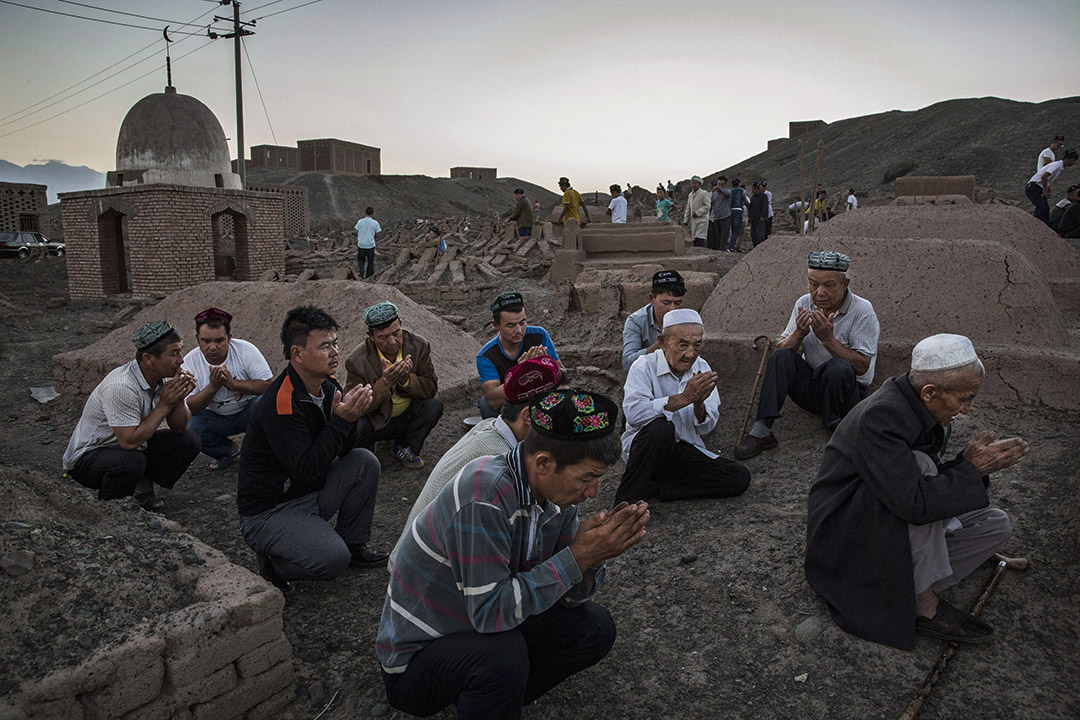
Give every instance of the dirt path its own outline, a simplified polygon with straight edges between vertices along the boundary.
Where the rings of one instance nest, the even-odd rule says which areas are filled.
[[[832,625],[823,602],[809,589],[802,571],[806,494],[827,436],[809,416],[793,409],[776,425],[780,448],[750,461],[752,488],[739,499],[656,505],[646,541],[609,566],[607,585],[597,599],[612,611],[620,631],[614,650],[600,665],[564,683],[525,712],[528,718],[896,718],[942,650],[940,643],[920,638],[914,653],[894,650],[853,638]],[[1008,574],[986,608],[985,617],[999,628],[995,641],[985,646],[961,649],[922,712],[924,718],[1080,718],[1078,615],[1080,608],[1080,522],[1077,430],[1080,418],[1036,410],[1008,416],[977,407],[955,435],[965,439],[978,427],[1019,434],[1033,442],[1026,462],[996,476],[991,497],[1014,518],[1015,535],[1006,550],[1033,560],[1030,572]],[[23,310],[0,319],[0,397],[6,422],[0,438],[0,462],[59,474],[59,459],[85,398],[61,397],[44,406],[29,398],[29,386],[51,385],[50,355],[91,343],[97,336],[88,323],[115,315],[116,303],[76,303],[48,310],[47,300],[67,294],[62,260],[35,264],[0,261],[0,286]],[[384,571],[351,571],[333,584],[301,583],[286,601],[285,630],[296,651],[299,695],[283,717],[312,718],[336,691],[339,695],[324,719],[366,717],[384,699],[373,644],[387,578]],[[210,473],[202,457],[167,497],[167,516],[238,563],[254,569],[254,558],[238,532],[235,504],[235,469]],[[380,447],[382,466],[373,544],[391,546],[425,477],[405,470]],[[721,423],[708,444],[728,454],[746,403],[746,388],[721,387]],[[465,431],[460,420],[474,409],[450,406],[423,453],[429,465]],[[959,604],[970,604],[991,572],[988,564],[945,596]],[[582,509],[585,514],[609,505],[622,467],[620,462],[604,478],[601,496]],[[563,328],[586,327],[574,318],[551,329],[560,343]],[[474,313],[466,329],[481,335],[480,313]],[[0,693],[4,676],[11,666],[0,664]]]

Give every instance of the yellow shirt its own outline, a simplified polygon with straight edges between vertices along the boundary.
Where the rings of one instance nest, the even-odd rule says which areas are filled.
[[[399,392],[399,386],[390,387],[391,393],[392,409],[391,418],[397,417],[403,413],[409,406],[412,402],[412,398]],[[384,370],[392,364],[402,359],[402,354],[400,348],[396,358],[392,361],[388,359],[377,348],[377,351],[382,362]],[[408,381],[404,384],[407,385]]]
[[[580,206],[582,202],[582,197],[575,189],[570,188],[563,193],[562,200],[563,205],[569,205],[569,211],[564,219],[573,219],[581,224]]]

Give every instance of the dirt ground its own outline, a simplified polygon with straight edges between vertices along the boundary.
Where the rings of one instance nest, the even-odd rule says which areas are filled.
[[[599,665],[568,680],[525,711],[528,718],[894,718],[899,716],[942,650],[941,642],[920,638],[914,652],[894,650],[849,636],[830,623],[825,605],[808,587],[802,570],[806,496],[827,437],[816,421],[795,408],[775,426],[781,448],[748,461],[754,477],[748,493],[737,499],[654,504],[648,538],[609,565],[606,585],[597,597],[614,615],[620,634],[612,653]],[[1007,573],[983,614],[998,630],[992,644],[960,649],[921,713],[925,718],[1080,718],[1078,631],[1080,607],[1080,522],[1077,429],[1080,417],[1037,410],[1005,414],[976,406],[972,415],[957,424],[958,440],[983,427],[1027,438],[1033,448],[1023,463],[994,477],[992,500],[1012,515],[1015,532],[1006,552],[1032,560],[1030,571]],[[67,297],[64,261],[54,259],[36,264],[0,260],[0,291],[14,302],[0,321],[0,387],[5,432],[0,433],[0,461],[7,473],[30,467],[60,478],[60,457],[86,397],[62,396],[43,406],[30,397],[29,387],[53,385],[50,357],[56,353],[88,345],[99,337],[89,324],[115,315],[118,302],[71,303],[48,309],[49,298]],[[373,645],[388,575],[382,570],[352,571],[333,583],[300,583],[285,601],[285,633],[294,646],[298,680],[296,700],[281,717],[312,718],[334,697],[325,719],[404,715],[386,709]],[[252,570],[256,565],[238,530],[235,501],[236,469],[212,473],[201,456],[167,498],[165,516]],[[424,472],[406,471],[380,446],[381,476],[372,544],[390,549],[425,478]],[[10,692],[39,654],[59,651],[40,640],[52,614],[74,612],[71,594],[37,588],[55,607],[41,610],[15,649],[0,670],[0,695]],[[742,419],[749,388],[722,386],[721,423],[707,443],[728,456]],[[422,452],[428,467],[463,434],[472,407],[450,406]],[[572,316],[550,329],[558,342],[580,342],[582,329],[591,326],[596,344],[616,343],[617,323],[591,324],[589,318]],[[945,597],[962,606],[972,603],[992,571],[987,564]],[[622,469],[620,462],[605,476],[599,497],[582,508],[584,514],[609,506]],[[89,649],[107,640],[91,623],[79,629],[78,644]],[[476,308],[447,308],[446,313],[468,314],[467,330],[484,336]],[[0,521],[18,520],[19,505],[4,498]],[[603,374],[583,372],[602,391],[615,391]],[[129,558],[136,566],[143,555],[136,549]],[[543,299],[544,284],[529,287]],[[87,490],[86,505],[99,502]]]

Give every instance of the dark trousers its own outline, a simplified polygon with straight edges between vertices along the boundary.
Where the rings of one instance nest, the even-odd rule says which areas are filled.
[[[532,233],[532,226],[524,227],[517,227],[517,235],[520,237],[531,237]]]
[[[607,655],[616,637],[615,625],[608,610],[594,603],[588,602],[573,608],[557,604],[545,612],[527,619],[516,628],[504,632],[485,634],[470,632],[452,634],[434,640],[414,655],[403,674],[382,674],[389,704],[411,715],[423,717],[433,715],[452,703],[457,705],[457,718],[504,720],[521,718],[523,705],[530,703],[570,676],[595,664]]]
[[[766,222],[760,218],[755,220],[751,221],[750,228],[751,239],[754,247],[755,247],[765,241],[766,237]]]
[[[771,216],[766,219],[765,224],[765,240],[772,234],[773,222],[773,217]]]
[[[361,277],[370,277],[374,274],[375,254],[374,248],[357,248],[357,256],[358,270]],[[367,266],[365,274],[365,262]]]
[[[780,349],[773,352],[767,363],[756,415],[756,420],[772,420],[780,416],[780,410],[788,395],[802,409],[821,416],[823,426],[829,428],[838,423],[864,396],[865,390],[856,380],[854,369],[845,359],[833,358],[814,370],[798,353],[791,349]]]
[[[227,466],[231,461],[232,441],[231,436],[246,432],[251,413],[261,397],[257,396],[245,404],[241,412],[231,415],[220,415],[207,408],[191,417],[187,428],[199,435],[202,452]]]
[[[415,454],[419,454],[427,437],[439,420],[443,412],[443,403],[437,398],[429,398],[421,400],[414,400],[402,414],[389,420],[385,426],[376,431],[368,415],[361,417],[357,423],[356,447],[374,451],[375,441],[393,440],[397,446],[407,447]]]
[[[730,214],[728,217],[714,220],[710,224],[715,227],[714,233],[716,242],[715,246],[710,245],[711,248],[718,250],[723,250],[727,249],[731,234],[732,222]]]
[[[488,419],[498,417],[501,411],[492,407],[482,394],[476,404],[476,406],[480,412],[481,419]]]
[[[1030,181],[1025,188],[1025,194],[1035,207],[1034,217],[1049,225],[1049,213],[1050,213],[1048,200],[1043,195],[1043,189],[1041,185]]]
[[[750,471],[742,464],[720,457],[710,458],[691,444],[676,440],[675,425],[662,416],[650,422],[634,436],[628,460],[614,502],[637,502],[658,495],[662,501],[708,497],[713,498],[738,496],[747,490],[750,480]]]
[[[733,208],[731,219],[731,238],[729,246],[729,250],[736,250],[739,237],[743,228],[744,220],[744,212]]]
[[[182,433],[176,433],[166,428],[155,432],[147,442],[144,449],[126,450],[116,446],[93,449],[83,454],[69,471],[70,476],[83,486],[98,490],[99,499],[109,500],[133,495],[138,482],[144,477],[164,488],[172,488],[200,452],[199,436],[189,428]]]
[[[240,517],[240,526],[244,539],[256,553],[268,555],[277,573],[286,580],[330,580],[343,573],[352,558],[348,545],[366,544],[370,537],[378,483],[381,467],[374,455],[367,450],[355,449],[333,462],[326,474],[322,489],[279,505],[258,515]],[[337,514],[336,527],[331,527],[328,521]]]

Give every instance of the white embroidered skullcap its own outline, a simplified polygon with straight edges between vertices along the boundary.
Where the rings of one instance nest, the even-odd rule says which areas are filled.
[[[911,371],[940,371],[962,367],[976,362],[978,357],[971,341],[965,336],[953,334],[937,334],[921,340],[913,349],[911,363]]]
[[[664,316],[663,321],[663,330],[675,325],[686,324],[698,324],[703,326],[703,321],[700,315],[697,311],[690,309],[676,309],[668,311]]]

